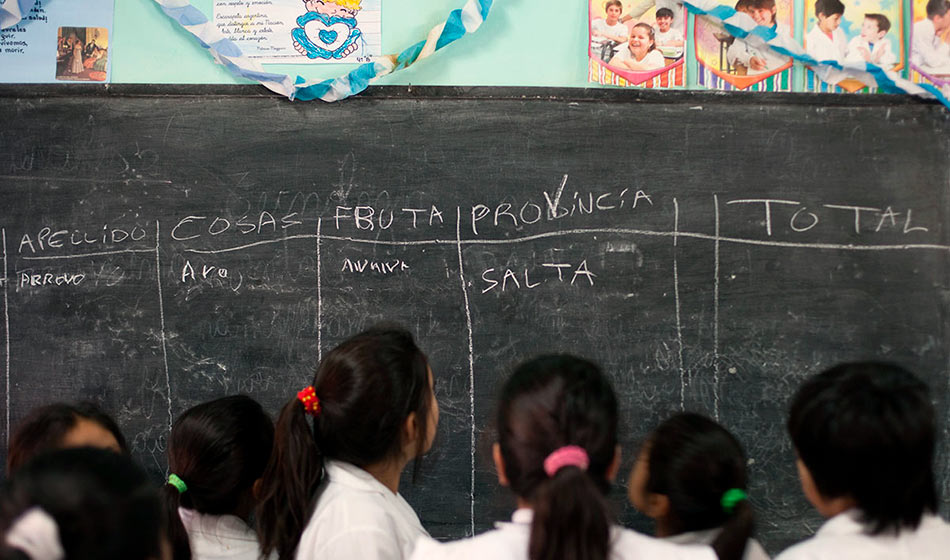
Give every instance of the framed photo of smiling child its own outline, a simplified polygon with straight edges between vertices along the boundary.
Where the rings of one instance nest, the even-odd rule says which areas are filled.
[[[686,13],[682,3],[675,0],[589,0],[589,80],[603,85],[632,86],[651,88],[670,88],[683,87],[685,83],[684,53],[686,48]]]
[[[861,64],[868,61],[887,70],[898,71],[905,67],[903,11],[901,3],[890,0],[805,0],[804,45],[807,54],[820,61],[831,60],[841,63]],[[819,68],[805,67],[805,86],[807,91],[862,93],[875,93],[879,91],[875,80],[871,74],[824,66]]]
[[[781,92],[793,91],[793,60],[766,47],[756,47],[739,38],[733,36],[719,24],[703,17],[697,17],[694,32],[699,73],[697,77],[698,85],[711,89]],[[757,25],[774,28],[778,34],[792,37],[793,11],[793,2],[789,0],[719,0],[723,5],[733,7],[738,12],[747,14]]]
[[[381,54],[381,0],[214,0],[214,22],[219,31],[237,45],[244,55],[261,63],[346,63],[365,62]]]

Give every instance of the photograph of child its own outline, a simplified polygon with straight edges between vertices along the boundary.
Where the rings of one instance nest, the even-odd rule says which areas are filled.
[[[613,56],[618,46],[628,41],[629,35],[629,28],[620,21],[623,6],[620,0],[608,0],[605,4],[606,17],[592,19],[590,26],[590,46],[591,56],[598,57],[605,62],[609,61]]]
[[[621,69],[639,71],[656,70],[665,67],[666,63],[662,53],[657,47],[654,29],[650,24],[640,22],[634,25],[626,46],[620,47],[608,63]]]
[[[886,0],[848,0],[849,6],[839,0],[814,0],[812,17],[806,13],[806,24],[805,49],[809,55],[819,61],[828,61],[862,67],[867,62],[889,71],[898,70],[905,64],[903,46],[902,17],[900,5]],[[844,91],[851,92],[876,90],[878,84],[870,73],[857,70],[838,69],[830,66],[810,67],[806,75],[806,88],[815,91]],[[860,10],[853,7],[859,5]]]
[[[685,29],[685,8],[674,0],[589,0],[589,77],[591,81],[607,85],[653,87],[683,86],[685,82],[685,70],[683,58],[686,44]]]
[[[898,63],[898,58],[893,52],[890,41],[884,39],[891,27],[890,21],[884,14],[867,13],[863,22],[860,35],[851,39],[847,46],[845,61],[858,63],[863,62],[869,62],[890,70]]]
[[[773,72],[788,63],[790,59],[768,48],[752,46],[742,39],[736,38],[729,47],[727,51],[727,58],[730,65],[738,75],[749,75]],[[757,25],[771,28],[779,35],[792,36],[789,27],[776,21],[777,7],[775,0],[740,0],[736,7],[737,11],[746,13],[754,20]]]
[[[911,46],[911,62],[914,70],[929,77],[931,81],[943,85],[950,82],[950,0],[924,0],[915,2],[913,8],[915,22],[912,29]],[[926,2],[925,8],[921,9],[922,2]]]
[[[700,66],[699,83],[706,87],[723,90],[744,89],[759,91],[791,91],[793,84],[792,75],[793,71],[791,58],[778,53],[767,45],[759,44],[733,35],[720,24],[705,18],[697,18],[695,27],[696,55]],[[726,6],[733,7],[740,16],[735,16],[749,24],[771,29],[776,35],[791,38],[794,8],[794,0],[719,0]]]
[[[56,79],[64,81],[105,81],[107,77],[108,65],[108,30],[104,28],[60,27],[57,34]]]

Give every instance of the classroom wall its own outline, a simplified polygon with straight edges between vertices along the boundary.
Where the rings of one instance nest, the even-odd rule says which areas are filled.
[[[489,18],[475,34],[463,38],[428,59],[380,80],[378,85],[541,86],[587,87],[587,2],[541,2],[537,0],[496,0]],[[249,83],[234,77],[224,68],[217,65],[191,35],[166,16],[153,0],[120,0],[115,7],[112,83],[203,83],[216,84]],[[464,5],[464,0],[385,0],[383,8],[383,52],[395,53],[422,39],[432,27],[445,19],[450,11]],[[351,69],[353,65],[325,64],[321,65],[267,65],[267,70],[317,79],[334,78]],[[212,9],[212,0],[193,0],[193,4],[210,16]]]

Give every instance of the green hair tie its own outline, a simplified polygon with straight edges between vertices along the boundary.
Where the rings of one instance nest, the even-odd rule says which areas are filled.
[[[177,489],[180,494],[186,492],[188,488],[186,484],[180,477],[175,474],[170,474],[168,478],[168,483]]]
[[[748,498],[747,494],[744,490],[737,488],[733,488],[726,491],[721,498],[720,502],[724,512],[728,514],[732,514],[736,506],[737,505]]]

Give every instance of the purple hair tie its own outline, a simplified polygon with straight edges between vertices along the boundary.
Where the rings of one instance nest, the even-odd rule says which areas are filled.
[[[586,471],[589,465],[589,458],[587,452],[581,447],[574,445],[569,445],[560,448],[548,455],[543,464],[545,472],[549,477],[553,477],[562,467],[573,466]]]

